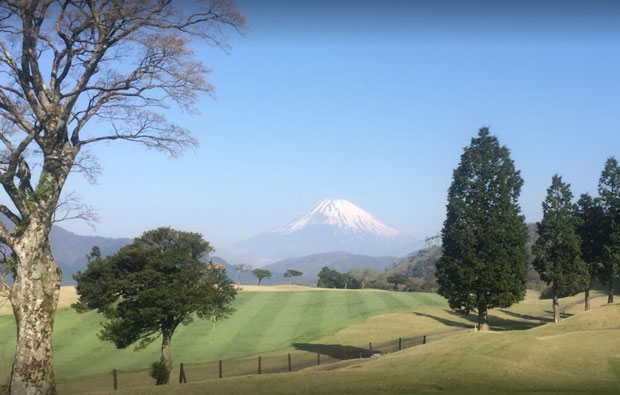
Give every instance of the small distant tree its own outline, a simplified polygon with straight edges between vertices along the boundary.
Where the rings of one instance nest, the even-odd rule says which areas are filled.
[[[265,269],[259,269],[259,268],[252,270],[252,272],[257,278],[258,280],[258,285],[260,285],[263,279],[266,278],[271,278],[272,275],[270,271]]]
[[[598,190],[602,207],[605,214],[605,223],[606,233],[605,240],[603,244],[603,264],[599,274],[599,279],[604,283],[608,283],[608,303],[613,303],[614,297],[614,279],[618,277],[620,265],[620,166],[616,158],[612,157],[607,159],[604,169],[599,180]]]
[[[290,286],[292,278],[293,277],[298,277],[303,275],[303,273],[299,271],[291,269],[289,269],[284,273],[284,277],[287,278],[288,278],[289,284]]]
[[[326,266],[319,272],[317,286],[323,288],[345,288],[346,280],[342,274],[335,270],[330,269]]]
[[[373,280],[377,278],[378,274],[376,271],[371,268],[353,268],[346,273],[351,277],[358,281],[361,289],[365,289],[368,283]]]
[[[387,281],[390,283],[394,285],[394,290],[398,292],[398,286],[402,284],[406,284],[408,281],[408,276],[404,275],[405,274],[395,273],[397,274],[392,274],[387,277]]]
[[[166,384],[172,365],[170,350],[171,339],[177,327],[181,324],[188,325],[195,318],[224,317],[231,313],[230,304],[235,297],[236,291],[221,265],[205,264],[204,259],[212,249],[199,233],[182,232],[167,228],[159,228],[145,233],[131,244],[120,249],[116,254],[102,259],[99,251],[94,249],[89,256],[87,269],[74,275],[79,302],[72,306],[79,312],[96,309],[105,317],[99,337],[115,344],[117,348],[125,348],[137,342],[136,349],[143,349],[158,338],[162,337],[161,362],[168,374],[159,376],[158,384]]]
[[[478,328],[483,331],[488,330],[488,309],[498,307],[507,307],[523,299],[525,295],[528,264],[526,250],[527,231],[518,201],[523,181],[510,156],[508,148],[500,145],[496,137],[489,134],[488,128],[481,128],[478,135],[464,151],[459,166],[454,170],[452,183],[448,192],[447,216],[442,231],[442,256],[436,264],[436,274],[439,286],[438,293],[447,298],[451,308],[466,315],[472,310],[478,311]]]
[[[251,266],[244,264],[236,264],[232,267],[236,270],[237,274],[237,285],[239,288],[242,275],[242,274],[251,270]]]
[[[604,255],[604,245],[606,234],[605,230],[606,228],[604,211],[598,198],[593,199],[588,193],[582,194],[577,203],[577,209],[576,213],[580,220],[577,231],[581,241],[581,255],[588,268],[590,280],[585,289],[584,303],[586,312],[590,307],[590,291],[593,282],[602,268],[602,263]]]
[[[572,202],[573,195],[570,189],[570,184],[564,183],[559,175],[553,175],[551,186],[547,190],[547,196],[542,205],[543,209],[543,220],[537,224],[539,237],[532,248],[535,259],[532,264],[540,275],[541,279],[551,286],[553,301],[554,322],[559,322],[560,318],[557,298],[573,295],[585,289],[589,283],[589,274],[587,266],[581,257],[581,242],[577,234],[579,219],[576,214],[575,206]]]
[[[347,273],[342,273],[342,277],[344,281],[344,288],[347,289],[360,289],[361,287],[361,283],[355,278],[351,276]]]

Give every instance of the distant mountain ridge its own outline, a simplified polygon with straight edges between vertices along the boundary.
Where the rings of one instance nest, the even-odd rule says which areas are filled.
[[[406,276],[423,279],[429,281],[435,280],[436,263],[442,255],[442,246],[434,246],[429,248],[423,249],[397,263],[391,270],[393,272],[408,275]]]
[[[62,285],[74,285],[75,283],[72,277],[77,271],[85,269],[87,262],[86,255],[90,253],[93,246],[98,246],[101,250],[102,255],[107,256],[115,253],[124,246],[133,242],[133,239],[127,238],[112,238],[97,236],[89,236],[79,235],[69,231],[59,226],[54,225],[49,235],[50,245],[55,259],[62,271]]]
[[[326,199],[318,204],[305,214],[284,226],[237,243],[234,247],[237,260],[261,265],[284,259],[302,257],[314,254],[341,251],[356,255],[378,256],[395,255],[402,255],[415,249],[420,243],[416,240],[379,221],[370,214],[352,203],[342,199]]]

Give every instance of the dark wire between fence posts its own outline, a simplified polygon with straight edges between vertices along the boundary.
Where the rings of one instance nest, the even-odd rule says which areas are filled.
[[[184,369],[184,364],[180,363],[179,383],[187,383],[187,381]],[[393,348],[394,340],[387,343],[374,346],[378,347],[377,352],[381,352],[380,349],[389,346],[390,350],[389,352],[393,352],[394,348]],[[112,373],[113,379],[114,390],[118,390],[118,377],[117,370],[113,369]],[[223,360],[218,360],[219,374],[219,379],[223,378]],[[288,353],[288,372],[292,372],[292,357],[291,353]],[[258,374],[262,374],[262,357],[258,355]],[[403,350],[403,338],[398,338],[398,350]],[[317,365],[321,365],[321,354],[319,350],[317,353]],[[410,338],[406,338],[407,344],[411,344],[411,341],[415,339],[420,339],[420,336]],[[427,335],[422,335],[422,344],[427,344]],[[373,346],[371,342],[369,342],[369,349],[372,356]],[[348,354],[345,349],[345,359],[348,359]],[[358,357],[362,358],[363,354],[360,352]],[[408,346],[412,348],[415,344]],[[353,359],[354,355],[350,355]]]

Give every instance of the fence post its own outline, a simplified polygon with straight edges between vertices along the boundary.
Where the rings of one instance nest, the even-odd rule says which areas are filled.
[[[402,349],[402,338],[399,338],[398,349],[400,352]]]
[[[221,379],[223,377],[222,372],[222,360],[219,360],[219,378]]]
[[[112,373],[113,375],[113,384],[114,390],[117,390],[118,386],[117,379],[117,370],[115,369],[114,368]]]
[[[187,382],[184,370],[184,364],[180,362],[179,382],[180,383],[187,383]]]
[[[320,352],[317,352],[317,365],[320,365]]]
[[[292,370],[291,355],[292,354],[288,353],[288,372],[291,372]]]
[[[427,336],[425,334],[423,337],[423,344],[426,344],[427,340]]]
[[[369,350],[371,354],[373,350],[372,349],[372,344],[373,343],[369,342]]]
[[[258,373],[260,376],[261,372],[261,356],[259,356],[258,359]]]

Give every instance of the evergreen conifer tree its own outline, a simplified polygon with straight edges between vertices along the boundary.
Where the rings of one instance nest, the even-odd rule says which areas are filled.
[[[547,190],[547,197],[542,204],[543,210],[543,220],[537,224],[539,236],[532,249],[535,258],[533,264],[543,281],[552,286],[554,322],[558,323],[560,318],[557,298],[573,295],[585,289],[589,283],[589,274],[587,266],[581,257],[581,241],[577,233],[579,218],[576,214],[576,208],[572,201],[573,195],[570,189],[570,184],[564,183],[557,173],[552,179],[552,184]]]
[[[608,303],[613,303],[614,297],[614,279],[619,275],[620,261],[620,166],[615,157],[609,157],[606,162],[605,167],[600,177],[598,189],[602,205],[605,215],[605,227],[606,233],[605,240],[603,244],[603,266],[599,273],[599,279],[604,283],[608,283]]]
[[[454,170],[452,183],[448,193],[447,215],[442,232],[443,254],[437,264],[438,292],[447,298],[452,309],[465,314],[473,310],[478,311],[478,329],[488,330],[488,308],[507,307],[523,299],[526,290],[527,268],[526,242],[527,234],[524,219],[520,212],[518,200],[523,181],[510,157],[508,148],[500,145],[497,138],[489,134],[488,128],[481,128],[477,137],[472,139],[470,146],[465,148],[459,166]]]
[[[603,244],[605,240],[605,215],[599,198],[593,198],[587,193],[582,195],[577,203],[577,212],[580,222],[577,228],[577,232],[581,240],[581,255],[587,266],[588,266],[590,281],[585,289],[585,298],[584,303],[586,312],[590,307],[590,291],[592,284],[602,267],[603,255]]]

